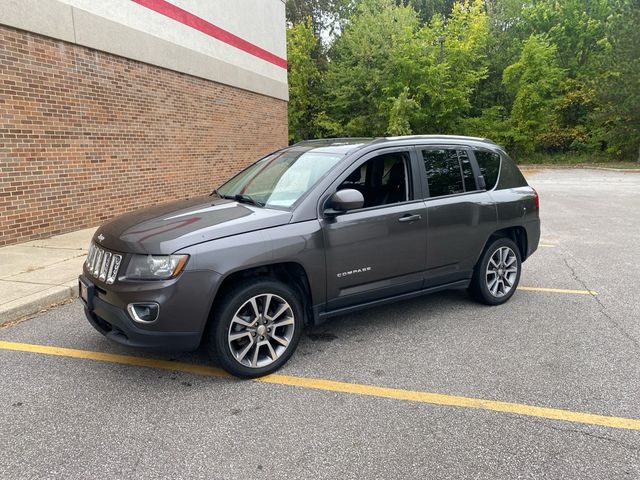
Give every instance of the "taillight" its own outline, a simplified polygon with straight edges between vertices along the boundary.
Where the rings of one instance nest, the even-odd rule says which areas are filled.
[[[534,188],[532,188],[534,192],[534,201],[535,209],[538,210],[539,210],[540,206],[539,196],[537,192]]]

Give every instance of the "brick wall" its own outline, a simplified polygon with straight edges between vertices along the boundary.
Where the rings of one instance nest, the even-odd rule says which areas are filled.
[[[99,224],[115,215],[145,206],[209,192],[250,161],[287,144],[287,103],[283,101],[34,34],[0,26],[0,246],[49,236]]]

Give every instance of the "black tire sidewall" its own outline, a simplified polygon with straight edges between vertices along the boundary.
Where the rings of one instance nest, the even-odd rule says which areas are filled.
[[[255,279],[225,292],[222,302],[215,308],[209,333],[210,337],[209,345],[215,350],[211,353],[220,363],[223,369],[235,376],[246,378],[252,378],[266,375],[277,370],[285,364],[295,351],[304,327],[304,312],[299,298],[295,290],[284,283],[271,279]],[[240,307],[252,297],[261,294],[274,294],[283,298],[291,306],[295,319],[293,336],[287,349],[282,356],[270,365],[260,368],[251,368],[238,363],[232,354],[228,344],[228,331],[232,318]]]
[[[489,305],[499,305],[505,303],[512,297],[516,290],[520,279],[522,268],[521,256],[517,245],[510,238],[498,238],[489,245],[485,250],[474,275],[472,288],[477,299]],[[516,256],[518,269],[517,275],[512,289],[505,295],[501,297],[496,297],[490,292],[486,283],[485,273],[490,259],[497,249],[503,247],[508,247],[513,251]]]

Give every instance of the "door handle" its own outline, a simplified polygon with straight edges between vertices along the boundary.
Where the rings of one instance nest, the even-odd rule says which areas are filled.
[[[399,222],[412,222],[420,220],[422,218],[420,214],[416,214],[410,215],[412,214],[406,214],[398,219]]]

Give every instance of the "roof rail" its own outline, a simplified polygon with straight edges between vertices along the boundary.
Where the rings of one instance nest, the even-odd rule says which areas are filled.
[[[467,140],[487,143],[494,144],[496,143],[487,138],[470,136],[454,135],[424,134],[426,135],[410,135],[406,136],[386,137],[382,137],[381,140],[401,140],[418,139],[435,139],[433,140],[441,139],[445,140],[449,139],[454,140]]]
[[[328,145],[344,143],[348,144],[353,143],[362,143],[369,142],[373,139],[369,137],[338,137],[336,138],[330,138],[318,139],[304,140],[296,143],[290,146],[318,145]]]
[[[487,138],[457,135],[448,135],[429,134],[425,135],[414,135],[400,136],[378,137],[344,137],[306,140],[291,145],[291,147],[296,146],[321,146],[344,145],[363,143],[368,144],[382,144],[393,141],[414,140],[432,140],[445,142],[448,140],[467,141],[480,142],[498,146],[495,142]]]

